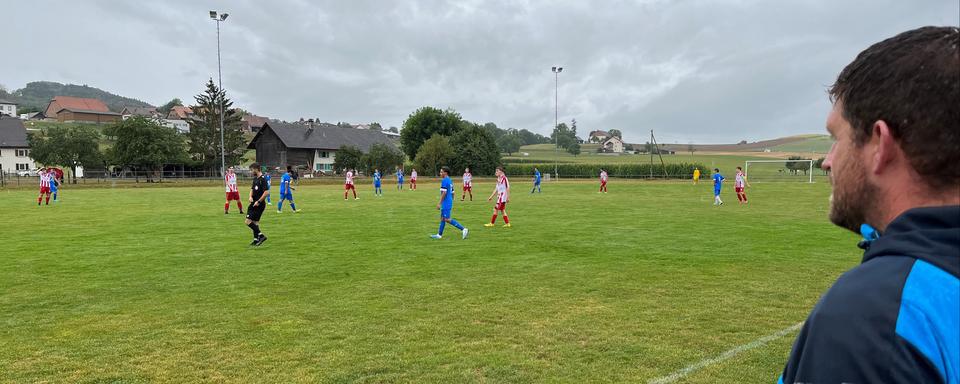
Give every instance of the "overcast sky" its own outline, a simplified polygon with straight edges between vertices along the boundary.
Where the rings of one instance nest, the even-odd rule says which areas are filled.
[[[189,104],[209,77],[216,79],[216,28],[207,11],[218,10],[231,14],[222,25],[223,83],[236,105],[261,115],[288,120],[317,117],[324,121],[375,122],[398,127],[414,109],[427,105],[458,110],[465,119],[548,134],[554,118],[554,78],[550,66],[563,66],[559,79],[559,115],[562,122],[576,118],[581,136],[594,129],[621,129],[629,142],[644,142],[653,128],[659,140],[667,143],[752,141],[794,134],[821,132],[829,105],[824,91],[840,70],[868,45],[903,31],[925,25],[960,25],[960,6],[956,0],[873,1],[831,0],[784,1],[766,0],[589,1],[529,0],[479,1],[294,0],[270,1],[73,1],[19,0],[4,2],[6,29],[4,59],[0,61],[0,83],[12,91],[38,80],[85,84],[159,105],[177,96]]]

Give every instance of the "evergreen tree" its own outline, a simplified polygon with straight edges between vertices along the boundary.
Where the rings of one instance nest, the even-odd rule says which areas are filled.
[[[189,122],[190,130],[187,136],[189,142],[188,151],[192,159],[208,170],[216,170],[220,168],[221,147],[220,138],[220,129],[221,107],[223,111],[223,145],[226,166],[237,165],[241,160],[246,150],[246,141],[242,133],[241,115],[236,109],[232,108],[233,102],[225,96],[225,91],[217,87],[211,79],[206,85],[206,90],[195,97],[196,105],[190,106],[195,116]]]

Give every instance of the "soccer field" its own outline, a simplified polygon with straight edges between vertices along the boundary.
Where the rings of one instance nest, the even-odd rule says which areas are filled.
[[[438,182],[421,182],[420,190],[397,192],[387,183],[384,198],[374,197],[368,184],[359,186],[361,200],[343,201],[341,186],[305,185],[294,193],[302,213],[266,211],[260,226],[270,239],[260,248],[250,248],[251,233],[234,207],[224,216],[222,187],[63,189],[62,203],[37,208],[33,190],[0,190],[5,240],[0,266],[0,382],[255,382],[474,383],[497,382],[649,382],[667,377],[685,383],[716,382],[769,383],[776,382],[796,333],[763,339],[802,322],[817,299],[841,272],[860,262],[855,238],[827,221],[828,183],[753,183],[749,206],[739,207],[731,185],[724,188],[724,207],[712,207],[711,183],[611,181],[608,194],[598,194],[594,182],[547,183],[540,194],[528,195],[529,181],[515,178],[509,212],[513,228],[483,228],[491,215],[490,181],[477,181],[474,202],[456,201],[452,215],[471,230],[466,241],[449,225],[442,241],[427,238],[436,231]]]

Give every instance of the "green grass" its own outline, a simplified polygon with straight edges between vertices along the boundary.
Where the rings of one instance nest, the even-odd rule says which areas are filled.
[[[751,205],[738,208],[731,190],[723,192],[727,205],[712,208],[709,184],[610,181],[610,194],[596,194],[594,182],[548,183],[540,196],[524,193],[530,184],[516,178],[509,211],[514,228],[483,228],[491,213],[486,201],[456,202],[453,215],[472,230],[465,241],[453,227],[437,242],[426,236],[436,231],[436,183],[422,182],[422,191],[398,193],[388,187],[384,198],[374,198],[368,186],[361,186],[361,201],[344,201],[338,186],[306,185],[295,193],[302,214],[266,212],[261,227],[271,239],[259,249],[246,246],[251,236],[238,213],[223,215],[220,187],[63,189],[63,201],[50,207],[36,207],[32,190],[0,190],[6,242],[0,264],[0,382],[284,382],[471,383],[500,382],[646,382],[802,321],[823,291],[859,259],[854,236],[830,225],[826,218],[828,184],[757,183],[750,191]],[[795,334],[694,373],[680,382],[775,382]],[[481,180],[475,188],[483,201],[492,185]]]

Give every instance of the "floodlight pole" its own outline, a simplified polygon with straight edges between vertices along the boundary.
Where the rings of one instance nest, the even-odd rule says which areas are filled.
[[[555,179],[559,180],[558,171],[559,132],[558,129],[559,124],[558,119],[558,78],[559,74],[564,69],[561,67],[552,67],[552,71],[555,75],[555,123],[554,127],[555,145],[555,171],[554,175]]]
[[[224,96],[225,96],[222,85],[221,47],[220,42],[220,23],[226,20],[228,14],[219,14],[215,11],[210,11],[211,18],[216,22],[217,28],[217,48],[218,70],[218,86],[220,94],[220,135],[221,157],[221,177],[225,176],[225,156],[224,133]]]

